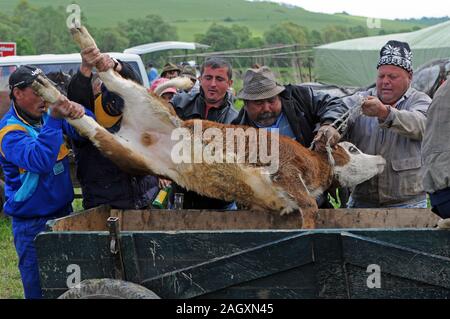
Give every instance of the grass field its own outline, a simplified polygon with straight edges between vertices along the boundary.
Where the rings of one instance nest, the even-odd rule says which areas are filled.
[[[14,245],[11,227],[11,222],[9,218],[4,217],[0,217],[0,299],[21,299],[24,297],[20,274],[17,266],[18,264],[18,260]],[[81,199],[75,199],[72,205],[75,211],[79,211],[82,210]]]
[[[19,272],[17,266],[18,262],[13,240],[10,220],[6,218],[0,218],[0,299],[10,298],[11,299],[23,298],[23,291]]]
[[[99,0],[95,1],[85,0],[28,0],[29,3],[35,6],[62,6],[64,11],[67,5],[76,2],[81,6],[81,14],[86,17],[89,24],[96,27],[103,27],[114,26],[119,22],[123,22],[131,18],[140,18],[150,14],[156,14],[161,16],[176,27],[180,41],[193,41],[195,34],[203,33],[214,21],[229,26],[233,24],[245,25],[251,30],[254,36],[260,36],[274,25],[284,22],[290,21],[307,27],[311,30],[320,30],[330,25],[339,25],[347,27],[359,25],[366,26],[366,17],[351,16],[344,14],[325,14],[310,12],[298,7],[289,8],[275,3],[265,2],[251,2],[243,0],[229,0],[225,1],[211,0],[132,0],[128,1],[116,0]],[[415,26],[424,26],[424,24],[401,21],[381,20],[381,27],[387,30],[393,30],[410,29]],[[11,12],[20,0],[0,0],[0,12]],[[369,30],[370,34],[377,34],[379,29]]]

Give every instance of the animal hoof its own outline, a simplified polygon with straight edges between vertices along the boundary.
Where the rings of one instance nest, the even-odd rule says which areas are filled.
[[[450,229],[450,218],[446,219],[443,219],[439,220],[438,225],[438,229]]]
[[[94,40],[90,35],[86,28],[84,26],[80,26],[80,27],[70,29],[71,34],[74,40],[80,47],[82,49],[95,46],[96,48],[96,44]]]

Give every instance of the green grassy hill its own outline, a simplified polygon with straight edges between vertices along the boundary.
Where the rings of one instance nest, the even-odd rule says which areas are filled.
[[[229,26],[233,24],[247,25],[255,36],[260,36],[273,25],[289,21],[305,26],[311,30],[324,28],[329,25],[341,25],[347,27],[361,25],[366,27],[366,18],[341,14],[325,14],[309,12],[301,8],[283,6],[275,3],[263,2],[250,2],[243,0],[229,0],[223,1],[211,0],[97,0],[28,0],[29,3],[35,6],[63,6],[62,11],[68,5],[75,2],[80,5],[83,14],[87,19],[89,24],[96,27],[104,27],[113,26],[120,22],[132,18],[144,17],[149,14],[156,14],[161,16],[167,21],[177,27],[179,40],[192,41],[196,33],[203,33],[214,21]],[[391,31],[409,29],[415,26],[424,27],[425,23],[413,21],[402,21],[382,20],[382,28]],[[20,0],[0,0],[0,12],[6,13],[11,12]],[[371,35],[377,34],[379,29],[370,30]]]

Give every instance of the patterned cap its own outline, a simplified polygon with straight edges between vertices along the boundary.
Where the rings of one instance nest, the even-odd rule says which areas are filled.
[[[387,42],[385,46],[381,49],[380,54],[380,59],[377,66],[377,70],[381,65],[392,65],[397,66],[402,68],[408,72],[413,72],[412,59],[413,55],[410,48],[408,43],[392,40]]]

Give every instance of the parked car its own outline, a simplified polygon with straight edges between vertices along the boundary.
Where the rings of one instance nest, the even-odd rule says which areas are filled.
[[[8,82],[10,74],[19,67],[23,65],[33,65],[40,68],[58,87],[62,92],[66,91],[71,78],[77,71],[81,63],[81,57],[78,52],[73,54],[51,54],[23,56],[16,56],[0,57],[0,118],[8,111],[10,103],[9,93],[10,93]],[[128,53],[108,53],[113,57],[119,60],[124,61],[130,64],[139,76],[144,86],[148,88],[149,84],[148,79],[144,65],[139,55]],[[4,200],[4,193],[3,172],[0,168],[0,213],[2,209]],[[71,166],[73,181],[75,181],[75,171],[74,160],[71,160]]]
[[[10,103],[8,81],[10,74],[17,68],[23,65],[33,65],[40,68],[62,90],[66,89],[71,78],[77,71],[81,63],[81,57],[78,52],[73,54],[49,54],[41,55],[19,56],[0,57],[0,118],[7,111]],[[139,55],[127,53],[108,53],[113,57],[130,64],[139,76],[144,86],[148,88],[149,84],[148,79],[144,65]]]

